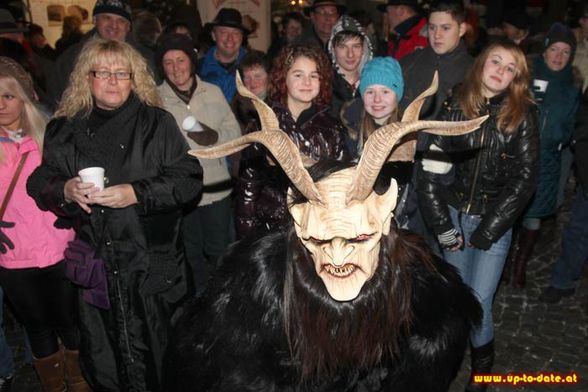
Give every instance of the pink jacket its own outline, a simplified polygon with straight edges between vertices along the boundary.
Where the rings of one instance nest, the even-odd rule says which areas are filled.
[[[68,241],[73,240],[74,232],[70,229],[58,229],[53,226],[56,217],[53,213],[40,210],[33,199],[26,193],[26,183],[29,176],[41,162],[38,146],[33,139],[27,136],[20,145],[4,138],[0,131],[0,148],[2,148],[3,160],[0,164],[0,201],[3,201],[8,187],[23,153],[30,151],[2,220],[15,223],[15,227],[2,229],[14,244],[15,249],[10,250],[5,254],[0,253],[0,266],[10,269],[28,268],[37,267],[41,268],[50,266],[55,264],[63,259],[63,253]]]

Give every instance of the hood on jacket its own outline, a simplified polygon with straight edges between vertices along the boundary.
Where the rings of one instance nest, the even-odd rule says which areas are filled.
[[[373,58],[373,51],[372,44],[366,32],[358,21],[353,18],[346,15],[342,15],[333,27],[330,39],[329,39],[327,48],[334,67],[340,75],[341,74],[336,59],[333,45],[334,37],[341,32],[348,32],[357,33],[363,36],[363,55],[359,67],[359,73],[365,64]]]

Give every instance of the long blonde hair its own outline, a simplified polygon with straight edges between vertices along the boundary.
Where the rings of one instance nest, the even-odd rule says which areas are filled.
[[[373,117],[366,111],[364,106],[362,113],[360,123],[360,127],[358,139],[358,151],[362,151],[363,146],[369,137],[376,129],[380,127],[375,121]],[[387,120],[381,126],[390,124],[391,123],[399,121],[400,116],[399,111],[398,102],[395,109],[391,113]]]
[[[518,127],[524,119],[533,100],[529,91],[529,70],[525,56],[521,49],[515,44],[506,40],[491,44],[477,57],[469,73],[458,92],[459,102],[462,109],[466,117],[470,119],[477,117],[484,106],[486,100],[482,93],[482,78],[484,66],[489,55],[495,48],[502,48],[510,52],[514,58],[517,71],[513,79],[507,88],[505,101],[501,106],[498,116],[497,121],[498,128],[505,134],[512,134]]]
[[[47,122],[47,117],[36,107],[17,80],[11,76],[0,72],[0,95],[8,94],[13,95],[23,102],[23,108],[20,117],[20,127],[25,135],[29,136],[35,141],[38,146],[40,153],[42,153],[43,145],[43,140],[45,129]],[[0,164],[3,160],[3,148],[0,148]]]
[[[55,116],[63,116],[71,118],[77,115],[88,116],[93,108],[93,98],[90,88],[89,73],[97,64],[120,65],[128,66],[132,75],[132,90],[143,103],[151,106],[162,107],[162,103],[157,91],[155,82],[146,62],[142,55],[128,44],[124,42],[92,38],[84,45],[69,80],[69,84],[63,95]]]

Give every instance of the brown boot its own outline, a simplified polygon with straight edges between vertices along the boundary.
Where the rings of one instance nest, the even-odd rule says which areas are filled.
[[[527,263],[532,253],[539,234],[539,230],[531,230],[521,227],[519,235],[519,248],[514,263],[514,271],[513,286],[520,288],[526,287],[526,269]]]
[[[67,387],[68,392],[92,392],[92,390],[86,382],[82,374],[79,363],[79,351],[75,350],[69,350],[65,349],[65,372]]]
[[[64,356],[62,351],[58,351],[55,353],[46,357],[38,359],[33,359],[33,365],[38,375],[44,392],[61,392],[66,391],[64,365]]]

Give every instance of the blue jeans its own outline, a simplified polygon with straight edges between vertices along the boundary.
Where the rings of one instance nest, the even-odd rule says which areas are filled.
[[[494,337],[492,306],[493,300],[510,246],[512,234],[511,228],[488,250],[480,250],[467,245],[472,234],[482,220],[480,216],[462,214],[460,224],[457,211],[450,207],[451,218],[455,227],[462,230],[465,245],[462,250],[455,251],[443,250],[444,256],[447,262],[457,268],[463,280],[473,291],[482,306],[483,316],[481,325],[471,332],[470,339],[473,347],[479,347],[491,341]]]
[[[560,289],[567,289],[574,288],[575,282],[581,274],[583,267],[588,256],[588,200],[585,196],[581,187],[578,187],[577,193],[572,207],[570,220],[562,234],[562,247],[559,259],[554,266],[551,279],[551,286]]]
[[[0,377],[3,377],[15,374],[15,367],[13,353],[6,339],[3,328],[1,324],[3,324],[3,319],[4,291],[0,287]]]

